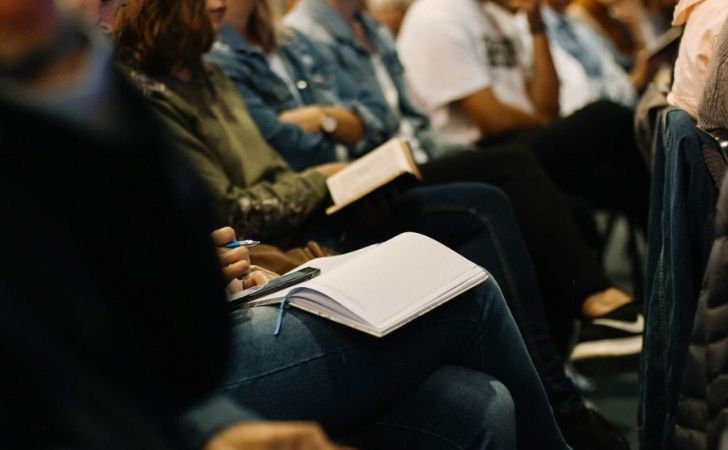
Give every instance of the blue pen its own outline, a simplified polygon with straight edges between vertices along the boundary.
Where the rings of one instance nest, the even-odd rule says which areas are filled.
[[[257,245],[261,243],[259,241],[247,239],[245,240],[240,240],[232,241],[224,245],[223,247],[230,249],[232,249],[237,248],[243,246],[248,247],[252,247]]]

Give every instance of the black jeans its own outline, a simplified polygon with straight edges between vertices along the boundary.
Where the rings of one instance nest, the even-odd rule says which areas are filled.
[[[483,141],[479,146],[479,151],[466,152],[422,165],[421,169],[426,182],[437,183],[464,180],[488,182],[500,187],[509,195],[520,227],[535,266],[551,331],[558,348],[565,348],[571,332],[574,318],[578,317],[581,305],[586,297],[611,285],[601,266],[588,246],[561,193],[588,199],[590,206],[610,208],[624,212],[640,226],[645,225],[649,180],[647,168],[637,152],[631,125],[632,111],[610,102],[598,102],[544,127]]]

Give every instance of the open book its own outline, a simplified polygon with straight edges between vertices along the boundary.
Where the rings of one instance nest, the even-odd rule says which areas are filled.
[[[394,138],[354,161],[344,169],[327,179],[328,189],[335,205],[328,208],[326,214],[332,214],[347,206],[379,188],[386,185],[401,176],[407,174],[411,174],[421,180],[421,175],[412,155],[412,151],[406,140],[399,138]]]
[[[488,275],[484,269],[434,240],[420,234],[408,232],[399,235],[385,242],[343,255],[314,259],[299,267],[314,267],[321,270],[320,276],[248,303],[244,307],[281,303],[287,295],[289,305],[378,337],[385,335],[486,280]]]

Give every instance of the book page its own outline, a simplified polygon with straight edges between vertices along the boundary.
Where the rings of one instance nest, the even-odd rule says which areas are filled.
[[[376,149],[358,159],[342,170],[328,179],[327,183],[330,194],[334,202],[334,207],[329,209],[337,210],[344,206],[349,204],[393,180],[403,173],[412,173],[418,175],[417,167],[413,165],[412,160],[407,154],[411,151],[406,143],[398,138],[394,138]]]
[[[405,316],[429,303],[476,272],[484,273],[483,269],[436,241],[415,233],[404,233],[306,283],[308,287],[326,295],[374,326],[383,327],[390,323],[400,321]]]

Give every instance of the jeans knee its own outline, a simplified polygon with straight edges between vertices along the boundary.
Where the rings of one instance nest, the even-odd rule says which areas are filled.
[[[443,386],[442,394],[453,424],[457,424],[459,440],[463,448],[492,449],[515,448],[515,406],[510,393],[503,383],[484,373],[458,366],[442,367],[430,378],[430,382]]]

